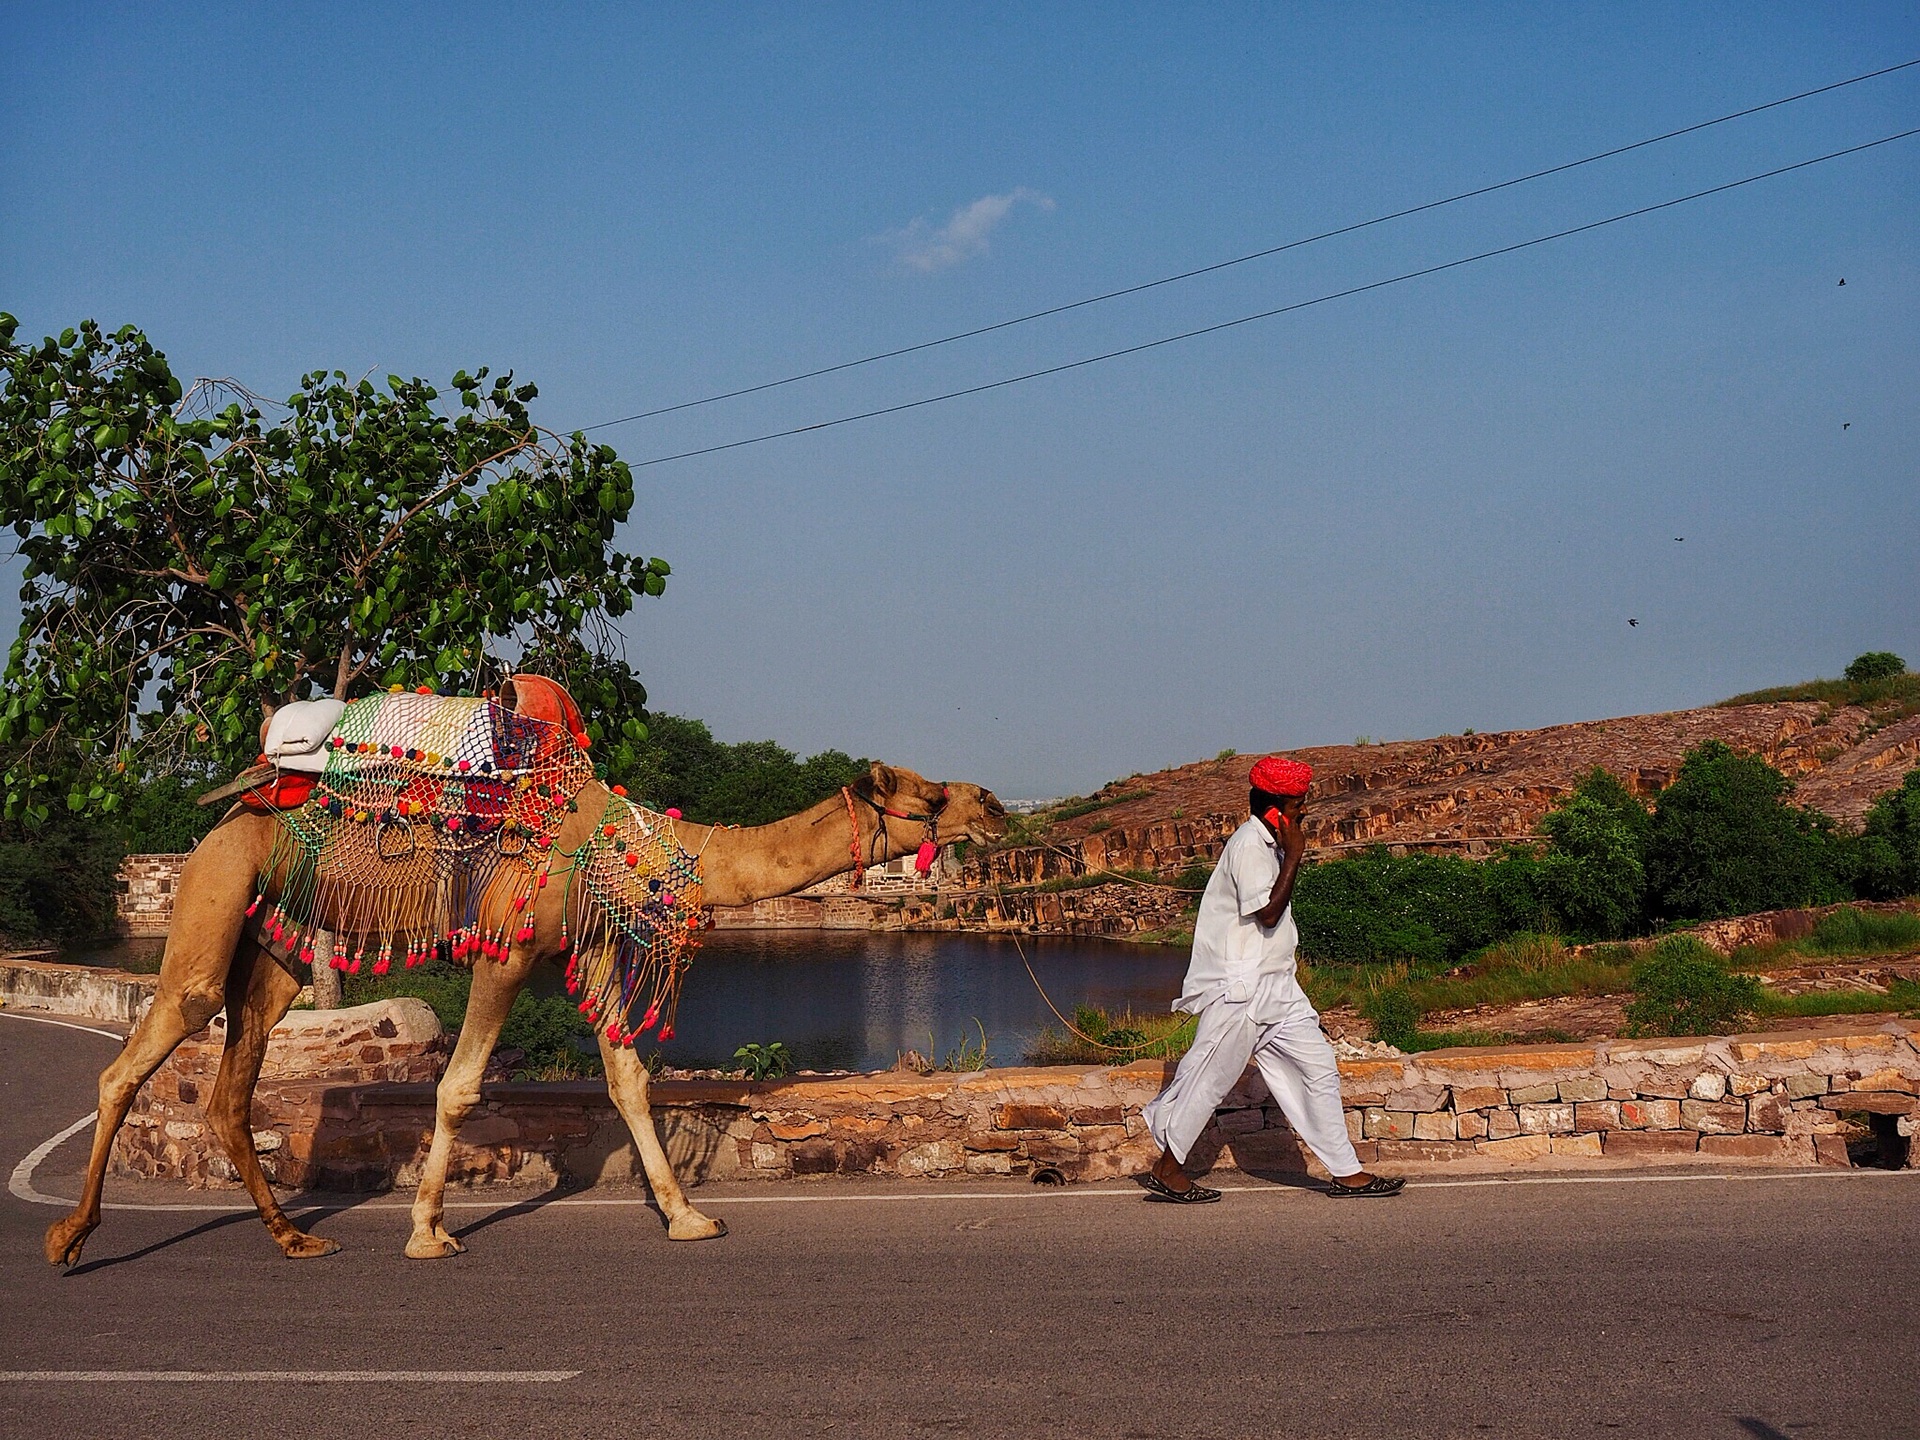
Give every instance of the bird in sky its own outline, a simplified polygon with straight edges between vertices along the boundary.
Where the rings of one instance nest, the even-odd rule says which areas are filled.
[[[1843,422],[1843,431],[1849,429],[1850,429],[1850,422]]]
[[[1844,277],[1839,279],[1838,284],[1839,286],[1844,287],[1847,283]]]
[[[1684,537],[1675,536],[1677,537],[1673,537],[1676,543],[1684,543]]]
[[[1638,623],[1637,618],[1629,618],[1628,623],[1630,627],[1637,627]]]

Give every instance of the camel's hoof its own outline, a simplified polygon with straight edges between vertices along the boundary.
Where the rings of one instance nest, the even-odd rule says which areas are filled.
[[[338,1253],[342,1248],[341,1244],[333,1239],[299,1232],[281,1243],[287,1259],[303,1259],[318,1258]]]
[[[77,1224],[66,1218],[51,1225],[46,1233],[43,1253],[51,1265],[70,1267],[78,1262],[87,1239],[95,1226],[91,1224]]]
[[[688,1211],[671,1222],[668,1229],[668,1239],[675,1241],[695,1241],[723,1237],[729,1232],[725,1221],[707,1217],[696,1211]]]
[[[444,1231],[432,1234],[411,1237],[405,1249],[406,1257],[413,1259],[436,1259],[447,1258],[465,1252],[464,1244]]]

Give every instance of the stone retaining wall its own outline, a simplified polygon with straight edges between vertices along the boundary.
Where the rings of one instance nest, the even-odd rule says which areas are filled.
[[[150,1005],[158,983],[157,975],[140,975],[118,970],[13,958],[0,959],[0,1003],[17,1010],[40,1010],[77,1018],[136,1023]]]
[[[1847,1165],[1847,1133],[1863,1117],[1897,1149],[1911,1133],[1920,1090],[1920,1023],[1892,1020],[1873,1030],[1843,1027],[1704,1039],[1464,1049],[1341,1064],[1348,1123],[1363,1163],[1398,1172],[1703,1164]],[[1069,1181],[1132,1175],[1155,1153],[1139,1111],[1162,1087],[1171,1066],[1158,1062],[1122,1066],[995,1069],[968,1075],[892,1073],[770,1082],[661,1080],[652,1093],[667,1151],[688,1180],[874,1175],[900,1177],[1021,1176],[1052,1168]],[[364,1054],[317,1078],[273,1066],[258,1090],[253,1122],[264,1163],[277,1183],[353,1190],[411,1184],[433,1128],[432,1045],[391,1037],[379,1043],[354,1035]],[[451,1174],[461,1182],[610,1183],[638,1180],[641,1172],[620,1120],[599,1083],[488,1085],[456,1148]],[[143,1095],[114,1155],[120,1171],[226,1184],[232,1173],[204,1133],[199,1109],[217,1061],[217,1036],[186,1045]],[[1251,1073],[1221,1107],[1193,1157],[1196,1163],[1275,1175],[1318,1172]]]

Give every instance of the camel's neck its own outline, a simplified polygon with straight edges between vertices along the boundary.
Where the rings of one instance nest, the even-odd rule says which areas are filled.
[[[874,860],[888,854],[910,853],[921,842],[921,827],[915,822],[884,819],[862,800],[854,800],[854,816],[850,822],[845,798],[839,794],[798,815],[763,826],[733,829],[679,824],[681,844],[700,856],[705,900],[714,905],[743,905],[761,899],[788,894],[854,868],[852,845],[857,830],[862,857]],[[878,829],[887,823],[893,831],[886,840],[879,840]]]

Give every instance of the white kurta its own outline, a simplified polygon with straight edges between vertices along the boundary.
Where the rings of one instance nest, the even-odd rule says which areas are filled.
[[[1281,870],[1277,844],[1260,820],[1251,817],[1228,840],[1199,905],[1191,962],[1181,994],[1171,1008],[1198,1016],[1196,1037],[1167,1089],[1145,1108],[1144,1116],[1156,1141],[1183,1163],[1219,1104],[1253,1062],[1294,1131],[1334,1176],[1348,1176],[1361,1170],[1346,1128],[1336,1058],[1296,974],[1297,931],[1289,904],[1274,927],[1262,927],[1255,916],[1266,905]]]

